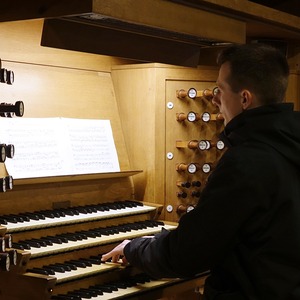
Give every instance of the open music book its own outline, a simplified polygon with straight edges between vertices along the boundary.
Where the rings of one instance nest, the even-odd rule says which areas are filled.
[[[0,118],[0,142],[6,144],[13,144],[15,147],[15,156],[11,159],[6,159],[5,163],[8,173],[15,178],[28,178],[80,174],[115,172],[120,171],[118,158],[111,127],[109,120],[80,119],[62,118]]]

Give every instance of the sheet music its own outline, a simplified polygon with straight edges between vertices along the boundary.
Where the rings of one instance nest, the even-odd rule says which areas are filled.
[[[117,153],[114,143],[110,120],[79,119],[59,118],[0,118],[0,143],[13,144],[15,147],[15,156],[11,159],[7,158],[5,164],[9,174],[16,178],[28,178],[80,174],[115,172],[120,171],[119,163]]]

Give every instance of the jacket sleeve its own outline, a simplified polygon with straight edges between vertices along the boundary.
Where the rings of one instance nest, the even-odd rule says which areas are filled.
[[[264,196],[264,186],[256,184],[260,179],[254,182],[252,178],[257,171],[251,168],[253,162],[249,161],[245,169],[245,158],[239,159],[231,159],[229,155],[223,155],[223,157],[215,170],[211,175],[196,208],[182,217],[177,228],[169,232],[164,231],[152,239],[138,238],[127,244],[124,250],[125,256],[130,263],[156,278],[169,277],[188,277],[211,269],[223,259],[225,255],[233,249],[239,242],[239,235],[242,228],[254,214],[260,201]]]

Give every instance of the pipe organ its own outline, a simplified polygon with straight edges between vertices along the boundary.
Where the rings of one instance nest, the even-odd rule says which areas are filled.
[[[191,279],[170,279],[154,280],[133,267],[110,263],[101,263],[101,255],[110,250],[123,240],[158,233],[163,228],[173,230],[182,214],[188,212],[198,201],[207,175],[202,170],[205,164],[210,167],[216,157],[216,130],[222,127],[222,123],[216,120],[177,121],[176,114],[181,112],[187,115],[192,111],[201,117],[205,111],[212,116],[216,112],[209,98],[199,97],[193,99],[188,96],[179,98],[176,93],[180,89],[213,89],[216,78],[217,69],[203,70],[157,64],[115,66],[109,75],[106,70],[94,71],[94,65],[74,70],[67,65],[42,65],[33,61],[25,64],[13,61],[2,60],[4,68],[14,70],[14,84],[0,84],[4,102],[0,109],[5,115],[9,109],[12,115],[6,117],[41,118],[59,116],[71,118],[110,119],[121,172],[21,178],[14,179],[14,189],[1,193],[0,208],[1,240],[6,241],[9,236],[12,242],[6,245],[0,257],[0,299],[10,300],[27,299],[33,300],[60,299],[113,299],[117,298],[136,299],[154,299],[174,297],[174,294],[197,297],[194,291],[202,288],[207,273]],[[206,150],[186,146],[191,141],[205,141]],[[2,147],[7,157],[19,151],[7,143]],[[7,172],[4,158],[0,170],[3,178],[15,175]],[[189,165],[188,170],[176,170],[176,164]],[[65,56],[57,50],[50,51],[60,57],[63,63]],[[34,84],[33,91],[26,83],[29,77]],[[41,24],[34,20],[30,25],[34,29]],[[86,56],[80,53],[80,60]],[[94,62],[95,57],[87,57]],[[157,88],[153,89],[155,80]]]
[[[0,23],[0,36],[3,43],[0,53],[2,59],[0,66],[0,117],[45,118],[59,117],[83,119],[97,119],[110,120],[120,166],[120,172],[24,178],[13,179],[13,174],[8,173],[5,164],[6,158],[12,158],[19,151],[2,139],[0,130],[0,300],[17,300],[146,299],[201,299],[201,289],[208,271],[194,278],[154,280],[140,270],[117,263],[101,263],[101,255],[109,251],[123,240],[158,233],[163,228],[174,230],[182,215],[190,212],[201,199],[201,193],[210,174],[226,148],[218,136],[223,127],[223,119],[211,101],[217,91],[215,84],[218,73],[217,68],[210,66],[191,68],[155,63],[138,64],[127,60],[86,53],[41,47],[42,20]],[[239,41],[244,39],[244,34],[239,34]],[[297,79],[294,87],[300,86]]]
[[[217,130],[222,128],[222,123],[215,119],[204,121],[200,118],[192,121],[186,120],[178,121],[176,115],[180,112],[187,114],[191,111],[196,111],[199,116],[205,113],[212,115],[216,113],[210,99],[204,97],[192,98],[188,96],[178,98],[178,90],[192,86],[199,88],[213,88],[217,70],[190,70],[186,68],[171,68],[167,65],[152,64],[144,66],[132,65],[114,68],[110,83],[105,83],[108,90],[115,92],[119,115],[112,105],[104,104],[108,111],[102,111],[103,118],[108,115],[119,117],[111,121],[121,168],[120,172],[94,174],[85,174],[15,179],[14,189],[1,195],[1,208],[0,219],[3,243],[11,236],[11,243],[0,257],[2,268],[0,286],[0,299],[12,300],[23,299],[37,300],[50,299],[112,299],[119,298],[149,299],[168,298],[176,292],[188,293],[203,286],[206,273],[191,279],[169,279],[155,280],[130,266],[101,262],[101,255],[110,250],[123,240],[158,233],[163,227],[173,231],[182,213],[186,213],[196,205],[201,195],[201,190],[205,184],[205,179],[214,161],[222,151],[213,146],[217,143]],[[34,77],[40,77],[42,86],[36,98],[49,97],[46,101],[51,108],[52,100],[43,88],[56,81],[59,89],[59,82],[68,74],[69,81],[76,82],[78,75],[81,79],[81,72],[70,73],[63,68],[55,67],[56,79],[45,74],[51,69],[43,70],[33,64],[30,71],[26,66],[5,62],[15,68],[16,77],[14,85],[9,87],[4,93],[7,98],[23,92],[24,86],[18,78],[29,72]],[[162,113],[160,123],[167,119],[166,127],[156,128],[152,147],[144,148],[148,144],[143,140],[150,136],[147,131],[153,129],[151,124],[159,114],[153,113],[158,110]],[[4,104],[4,110],[11,109],[18,117],[24,114],[24,102],[27,107],[25,116],[39,117],[30,111],[31,100],[10,105]],[[159,185],[163,186],[159,195],[154,195],[150,182],[140,183],[140,179],[147,175],[146,180],[160,179],[153,171],[166,172],[166,178],[161,178]],[[145,77],[144,72],[167,88],[163,91],[153,90],[155,95],[148,95],[142,92],[151,90],[151,84]],[[158,142],[156,138],[164,140],[165,147],[158,157],[161,161],[154,162],[159,166],[154,170],[150,170]],[[99,75],[92,72],[92,79],[85,82],[86,88],[93,89]],[[137,137],[125,124],[145,132]],[[181,77],[187,70],[194,82],[186,81],[188,76]],[[11,176],[3,164],[1,173],[6,176]],[[194,80],[200,75],[204,78],[210,77],[212,81]],[[175,81],[168,79],[170,72],[177,77]],[[147,191],[142,195],[138,189],[147,186]],[[205,152],[197,145],[205,143]],[[126,82],[131,78],[135,78],[135,84]],[[62,82],[61,92],[68,83]],[[132,102],[122,99],[129,96]],[[18,289],[11,288],[16,284],[20,285]],[[150,110],[144,110],[145,106],[149,106]],[[74,112],[78,113],[78,108],[73,108]],[[98,111],[96,117],[102,118]],[[7,262],[12,255],[16,257]],[[124,137],[122,132],[119,127],[123,127]],[[144,161],[145,156],[150,164]],[[154,78],[156,73],[160,78]],[[107,78],[99,80],[105,82]],[[67,110],[73,105],[70,103]],[[138,78],[144,78],[143,82]]]

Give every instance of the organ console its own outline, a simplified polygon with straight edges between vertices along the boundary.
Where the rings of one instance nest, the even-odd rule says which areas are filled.
[[[111,249],[123,240],[158,233],[163,228],[170,230],[176,229],[176,223],[166,222],[155,220],[162,210],[162,206],[130,200],[123,200],[103,202],[100,198],[97,203],[81,205],[72,205],[67,201],[58,203],[59,208],[47,209],[37,209],[32,207],[32,200],[27,199],[19,213],[2,213],[0,221],[6,232],[2,239],[3,243],[0,258],[1,268],[8,271],[12,260],[15,267],[6,279],[0,282],[0,290],[7,298],[2,299],[21,299],[17,292],[5,290],[5,286],[14,276],[24,284],[31,285],[31,289],[21,298],[30,300],[39,299],[113,299],[117,297],[129,298],[141,294],[146,290],[149,298],[154,294],[158,295],[161,288],[171,288],[175,283],[183,285],[188,280],[180,279],[169,280],[171,279],[155,280],[135,269],[129,266],[125,267],[118,263],[101,263],[101,254]],[[68,197],[74,197],[78,191],[72,195],[69,186],[59,183],[60,187],[68,189]],[[27,188],[18,191],[24,200]],[[86,189],[87,182],[77,182],[76,184]],[[4,252],[6,246],[13,247],[8,252]],[[203,281],[203,277],[199,275],[197,282]],[[52,187],[48,187],[51,195],[53,192]],[[12,257],[17,254],[17,258]]]
[[[163,205],[164,192],[161,188],[153,190],[161,191],[160,197],[146,196],[141,202],[134,199],[142,198],[138,191],[141,184],[133,184],[135,177],[141,175],[142,171],[122,171],[114,173],[76,175],[39,178],[19,179],[13,180],[7,173],[3,178],[3,191],[14,185],[13,193],[4,193],[1,199],[0,224],[5,230],[2,236],[9,235],[12,240],[12,245],[6,245],[5,251],[7,259],[5,266],[9,266],[4,276],[0,276],[0,300],[40,300],[61,299],[65,300],[76,299],[112,299],[116,298],[137,299],[156,299],[172,297],[187,292],[189,296],[193,290],[203,286],[208,271],[192,278],[155,280],[129,265],[125,266],[120,263],[101,262],[101,255],[109,251],[123,240],[158,233],[163,229],[174,230],[181,215],[193,209],[199,200],[202,187],[201,182],[205,182],[205,161],[211,161],[210,150],[200,154],[199,150],[180,154],[180,149],[174,146],[174,141],[183,136],[185,141],[196,141],[194,137],[203,136],[204,141],[212,141],[212,131],[215,135],[214,122],[205,123],[200,121],[204,111],[215,113],[210,101],[189,101],[187,106],[176,98],[171,99],[173,105],[168,106],[173,131],[171,154],[168,159],[173,166],[178,164],[176,168],[168,168],[167,172],[173,172],[170,183],[165,185],[171,189],[172,204]],[[14,104],[3,103],[0,107],[0,113],[11,113],[21,117],[24,112],[23,102],[19,101]],[[6,158],[14,155],[14,147],[3,143],[3,154]],[[176,114],[178,121],[188,120],[182,125],[174,120],[174,110],[185,112]],[[116,142],[122,140],[121,130],[115,130]],[[126,84],[126,91],[132,99],[132,94]],[[185,208],[181,211],[175,208],[182,204]],[[126,153],[121,152],[122,159],[126,161]],[[116,110],[111,109],[110,115],[114,116]],[[172,96],[177,88],[170,89]],[[137,147],[143,143],[132,143]],[[18,289],[10,288],[18,284]],[[192,163],[178,163],[188,161]],[[152,199],[151,203],[145,200]],[[149,111],[143,109],[142,113]],[[104,76],[101,80],[108,78]]]

